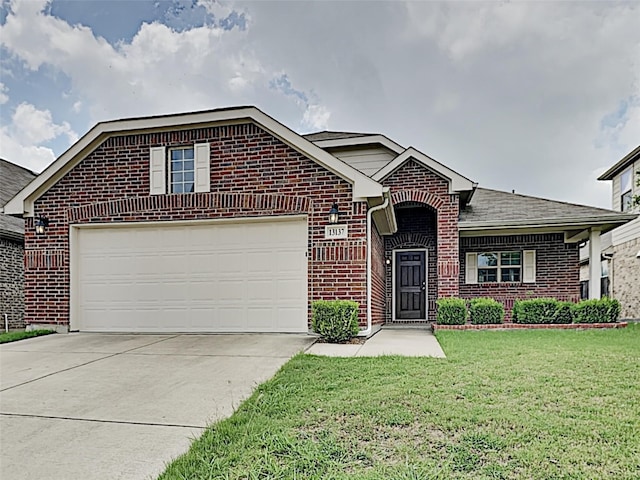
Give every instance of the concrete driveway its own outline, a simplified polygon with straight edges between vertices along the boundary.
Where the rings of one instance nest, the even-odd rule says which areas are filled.
[[[191,442],[212,422],[230,415],[258,384],[268,379],[294,354],[307,348],[313,341],[311,336],[286,334],[202,335],[152,335],[68,334],[34,338],[0,346],[0,479],[143,479],[156,477],[169,461],[187,450]]]

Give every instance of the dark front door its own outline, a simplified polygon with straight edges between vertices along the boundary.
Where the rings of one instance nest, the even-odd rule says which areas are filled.
[[[422,320],[426,318],[425,312],[426,298],[425,251],[404,251],[402,252],[396,252],[396,280],[395,285],[396,319],[401,320],[408,320],[413,319]]]

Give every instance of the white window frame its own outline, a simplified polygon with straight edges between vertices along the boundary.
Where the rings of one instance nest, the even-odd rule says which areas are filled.
[[[466,253],[465,274],[465,284],[479,284],[483,285],[498,284],[504,284],[508,283],[512,284],[531,283],[536,283],[536,250],[505,250],[503,251],[493,251],[471,252]],[[501,253],[520,253],[520,280],[516,282],[506,281],[501,281],[501,270],[503,266],[501,264]],[[496,268],[497,272],[496,282],[479,282],[479,268],[487,268],[478,266],[478,255],[489,253],[498,255],[498,266],[489,268]],[[519,266],[513,265],[504,265],[504,268],[516,268]]]
[[[171,147],[168,148],[163,146],[150,148],[149,160],[150,176],[150,194],[153,195],[172,193],[171,152],[180,149],[193,149],[194,155],[194,191],[185,193],[210,192],[210,143],[198,143],[191,145],[186,145]]]
[[[621,173],[620,178],[620,210],[623,212],[627,212],[631,210],[633,206],[633,171],[632,167],[630,167]],[[624,190],[623,179],[628,174],[628,188]],[[628,200],[625,202],[625,198]]]
[[[181,146],[177,147],[172,147],[168,149],[167,162],[167,173],[168,177],[167,184],[169,193],[195,193],[195,176],[196,172],[195,157],[195,150],[193,146]],[[193,164],[192,168],[188,170],[183,169],[179,171],[174,171],[173,169],[174,159],[173,158],[174,152],[183,152],[181,161],[184,165],[185,161],[191,160]],[[182,174],[182,180],[174,182],[173,178],[174,174]],[[188,183],[192,184],[192,191],[185,191],[184,186]],[[191,181],[184,180],[184,175],[191,173],[192,177]],[[191,151],[192,159],[185,159],[185,152]],[[177,186],[181,186],[181,192],[175,192],[174,189]]]

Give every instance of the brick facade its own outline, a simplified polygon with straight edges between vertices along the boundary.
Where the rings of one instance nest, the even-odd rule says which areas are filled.
[[[25,241],[26,259],[26,318],[28,323],[69,324],[69,224],[195,220],[298,214],[306,213],[308,221],[308,251],[309,305],[316,299],[352,299],[360,303],[360,324],[366,325],[366,202],[352,203],[351,185],[253,124],[241,124],[156,133],[126,135],[108,138],[36,201],[35,214],[48,216],[50,223],[46,235],[36,236],[33,232],[33,219],[27,220]],[[209,141],[211,148],[211,193],[179,194],[150,196],[149,148],[155,146],[182,146]],[[349,224],[349,240],[324,241],[324,228],[327,223],[327,213],[334,202],[338,203],[342,222]]]
[[[416,248],[426,248],[428,257],[427,274],[427,313],[429,321],[435,319],[435,302],[437,298],[458,295],[459,258],[458,249],[458,225],[459,199],[458,195],[449,193],[449,182],[411,159],[384,180],[383,184],[390,188],[397,215],[399,228],[396,234],[385,239],[385,255],[391,258],[393,249]],[[385,320],[392,321],[394,307],[391,303],[393,273],[390,268],[386,275],[388,303]],[[403,211],[408,206],[409,210]]]
[[[0,311],[2,326],[4,330],[5,313],[7,315],[8,325],[9,329],[21,329],[25,327],[24,316],[24,248],[22,242],[3,238],[0,238]]]
[[[461,298],[490,297],[503,303],[509,320],[513,303],[517,299],[543,297],[553,297],[561,300],[578,301],[580,296],[579,271],[579,251],[577,245],[564,243],[564,237],[562,233],[540,234],[484,237],[464,237],[460,239],[460,294]],[[466,253],[498,252],[515,250],[536,250],[536,283],[522,283],[518,282],[465,284]]]

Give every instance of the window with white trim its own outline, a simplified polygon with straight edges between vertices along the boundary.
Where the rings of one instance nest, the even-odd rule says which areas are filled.
[[[149,164],[150,168],[150,195],[156,195],[170,193],[179,194],[197,192],[210,192],[210,143],[202,143],[193,145],[167,148],[163,146],[150,148]]]
[[[170,193],[194,193],[195,167],[194,151],[193,147],[182,147],[180,148],[172,148],[169,152],[169,167]]]
[[[507,282],[518,283],[535,283],[536,279],[536,254],[535,250],[514,250],[512,251],[484,252],[475,253],[471,252],[466,253],[465,279],[465,284],[494,283],[503,283]]]
[[[517,251],[509,252],[497,252],[479,253],[477,258],[478,272],[478,283],[499,282],[520,282],[521,276],[521,252]]]
[[[621,211],[626,212],[631,210],[633,202],[632,189],[632,170],[633,169],[629,168],[622,173],[620,178],[621,206]]]

